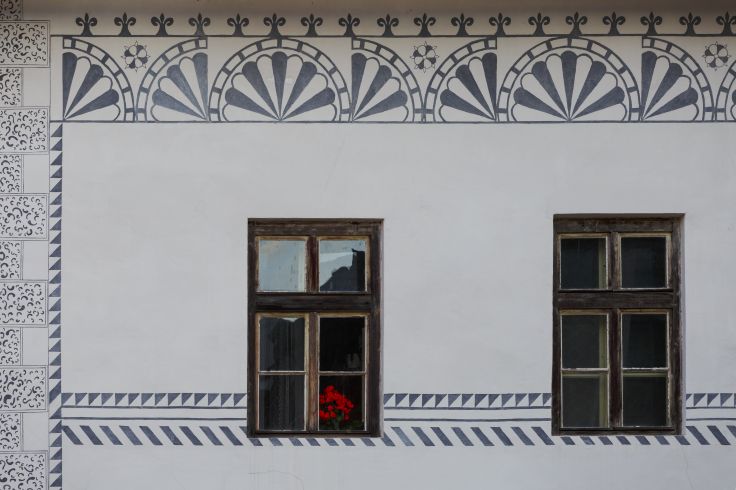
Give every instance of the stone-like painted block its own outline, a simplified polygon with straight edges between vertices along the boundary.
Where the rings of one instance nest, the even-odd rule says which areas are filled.
[[[18,451],[21,447],[21,432],[22,418],[20,413],[0,413],[0,450],[5,451]]]
[[[19,68],[0,68],[0,107],[14,107],[22,105],[22,70]]]
[[[45,238],[47,233],[48,215],[48,199],[46,195],[18,194],[20,195],[0,195],[0,238],[30,239],[35,238]]]
[[[0,455],[0,482],[2,482],[3,488],[29,490],[44,490],[46,487],[47,472],[46,467],[46,455],[42,453],[16,453],[14,454],[4,454]]]
[[[5,325],[46,325],[46,284],[41,282],[17,281],[19,282],[6,282],[0,283],[0,324]]]
[[[0,193],[18,193],[22,192],[23,170],[23,155],[0,155]]]
[[[15,279],[21,279],[21,243],[17,241],[0,241],[0,280]]]
[[[0,20],[22,20],[22,0],[0,0]]]
[[[4,394],[0,399],[0,410],[5,411],[34,410],[42,410],[46,408],[47,376],[45,367],[1,367],[0,372],[0,392]]]
[[[48,31],[48,23],[33,21],[26,22],[22,21],[12,22],[3,20],[0,24],[0,65],[23,66],[35,67],[42,66],[48,66],[49,62],[48,52],[49,48]]]
[[[0,152],[15,153],[35,153],[48,151],[48,108],[14,108],[12,109],[0,109],[0,132],[3,136],[0,140]]]
[[[19,365],[21,362],[21,332],[20,328],[0,328],[0,366],[8,366]]]

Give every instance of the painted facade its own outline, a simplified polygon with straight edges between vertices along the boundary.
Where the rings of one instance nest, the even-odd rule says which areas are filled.
[[[671,9],[610,12],[581,7],[545,12],[543,6],[507,15],[483,8],[441,8],[434,14],[404,4],[396,15],[360,6],[344,16],[327,7],[283,16],[231,4],[135,5],[117,11],[96,2],[58,7],[49,2],[0,0],[0,392],[0,483],[9,489],[84,488],[374,488],[497,485],[507,488],[735,488],[730,465],[736,438],[736,317],[731,313],[736,179],[731,148],[736,116],[736,17],[710,7],[698,13]],[[248,437],[246,411],[246,222],[259,217],[384,218],[383,434],[380,438]],[[552,216],[567,213],[684,213],[684,429],[681,435],[552,436],[550,429],[552,304]]]

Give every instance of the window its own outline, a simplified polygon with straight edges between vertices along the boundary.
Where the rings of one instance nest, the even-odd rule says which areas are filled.
[[[331,435],[342,434],[380,436],[381,399],[380,388],[381,234],[381,220],[263,220],[249,220],[248,283],[249,312],[248,353],[249,431],[251,435],[318,434]]]
[[[554,434],[618,433],[655,434],[677,434],[681,432],[680,305],[680,263],[681,217],[626,218],[622,217],[556,217],[554,223],[554,329],[553,336],[552,429]]]

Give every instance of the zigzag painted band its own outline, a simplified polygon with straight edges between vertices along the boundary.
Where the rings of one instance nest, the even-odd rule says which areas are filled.
[[[101,393],[61,393],[62,407],[139,407],[143,408],[170,407],[193,408],[197,407],[220,408],[245,408],[245,393]]]
[[[708,423],[688,425],[684,436],[551,436],[545,425],[480,425],[475,422],[461,426],[442,423],[435,425],[388,425],[382,438],[332,438],[292,437],[248,438],[245,425],[220,425],[213,423],[202,425],[173,423],[139,424],[130,421],[125,424],[111,424],[65,423],[63,427],[64,438],[73,445],[154,446],[219,446],[324,447],[483,447],[534,446],[631,446],[672,445],[685,446],[736,445],[736,425]]]
[[[102,407],[132,407],[149,408],[166,407],[189,408],[246,408],[246,393],[104,393],[100,392],[90,393],[61,393],[61,404],[65,408]],[[551,393],[536,392],[534,393],[466,393],[442,394],[390,393],[384,394],[384,408],[389,409],[397,408],[446,409],[507,409],[550,408]],[[690,393],[686,395],[686,408],[736,408],[736,393],[719,392],[715,393]]]
[[[51,147],[49,155],[49,236],[48,339],[49,378],[48,382],[49,442],[49,488],[62,489],[62,452],[61,448],[62,434],[61,398],[62,366],[61,343],[61,287],[62,269],[61,246],[62,218],[63,140],[63,125],[59,124],[50,128],[50,137]]]

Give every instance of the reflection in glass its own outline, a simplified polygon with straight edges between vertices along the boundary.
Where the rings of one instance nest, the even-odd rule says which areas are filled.
[[[562,382],[562,426],[568,428],[591,428],[607,426],[607,374],[587,374],[585,375],[563,375]]]
[[[667,367],[667,316],[663,314],[624,314],[622,318],[622,358],[624,367],[642,368]]]
[[[363,403],[363,375],[354,375],[330,376],[320,376],[319,387],[319,430],[364,430]]]
[[[667,425],[667,375],[656,375],[624,374],[623,381],[623,425],[628,426],[648,426],[655,427]]]
[[[319,276],[320,292],[340,292],[365,291],[366,245],[366,240],[344,240],[320,239],[319,244]]]
[[[606,238],[562,238],[560,244],[561,289],[603,289],[607,287],[606,268]]]
[[[305,317],[288,318],[270,317],[260,317],[259,326],[260,348],[259,352],[260,360],[260,371],[304,371],[305,339]]]
[[[260,375],[259,380],[259,430],[304,430],[304,375]]]
[[[607,317],[603,315],[563,315],[561,320],[562,324],[562,367],[570,369],[579,368],[607,368],[607,332],[606,325]]]
[[[259,246],[258,255],[258,287],[260,291],[273,291],[292,292],[305,290],[306,266],[306,240],[282,240],[262,239],[257,242]]]
[[[321,317],[319,331],[319,371],[362,371],[364,362],[364,339],[365,317]]]
[[[659,288],[666,287],[666,268],[667,256],[666,245],[667,241],[665,237],[621,237],[622,288]]]

